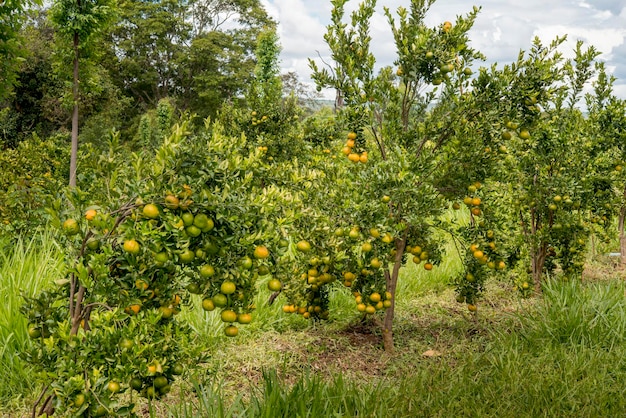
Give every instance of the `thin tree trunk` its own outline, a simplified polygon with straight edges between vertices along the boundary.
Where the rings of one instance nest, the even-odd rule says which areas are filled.
[[[402,260],[406,244],[406,239],[402,238],[395,241],[396,256],[395,257],[393,269],[391,273],[387,270],[385,271],[385,275],[387,287],[387,291],[391,293],[392,297],[391,302],[391,306],[386,310],[382,329],[384,350],[390,353],[394,351],[393,330],[393,324],[395,309],[396,291],[400,268],[402,267]]]
[[[619,231],[619,244],[620,264],[626,265],[626,235],[624,235],[624,218],[626,218],[626,206],[622,206],[619,212],[619,223],[618,227]]]
[[[618,226],[619,232],[619,253],[620,255],[619,259],[621,265],[626,265],[626,235],[624,235],[624,220],[626,217],[626,206],[621,206],[619,213],[619,222]],[[626,188],[624,188],[623,196],[626,197]]]
[[[74,33],[73,47],[74,51],[73,70],[73,87],[72,91],[73,95],[73,105],[72,124],[71,143],[70,172],[69,184],[71,188],[76,186],[77,168],[78,136],[79,110],[78,106],[79,98],[79,36],[78,31]]]
[[[532,276],[536,294],[541,294],[542,277],[543,269],[545,263],[547,252],[548,247],[546,243],[541,243],[538,247],[532,251]]]

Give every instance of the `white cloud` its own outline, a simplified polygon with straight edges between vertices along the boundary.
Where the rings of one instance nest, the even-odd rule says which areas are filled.
[[[516,59],[520,49],[528,50],[535,35],[539,36],[545,44],[558,35],[568,34],[568,40],[562,51],[568,55],[578,38],[593,45],[604,54],[600,58],[616,68],[615,75],[626,74],[626,8],[622,0],[584,0],[580,1],[564,0],[481,0],[482,9],[470,34],[473,47],[486,55],[488,60],[484,65],[509,63]],[[315,58],[318,50],[327,61],[329,51],[322,39],[330,20],[331,0],[261,0],[270,13],[279,23],[279,33],[283,50],[281,55],[283,70],[297,71],[302,81],[310,80],[310,72],[306,58]],[[376,14],[371,23],[372,49],[377,58],[379,66],[392,65],[395,55],[393,41],[386,17],[382,13],[383,6],[387,6],[394,12],[400,6],[409,8],[411,0],[379,0]],[[454,21],[456,15],[464,15],[472,9],[474,3],[467,0],[438,0],[426,16],[426,23],[432,27],[446,20]],[[615,91],[626,99],[626,80],[618,80]],[[359,0],[350,0],[346,6],[347,15],[358,6]]]

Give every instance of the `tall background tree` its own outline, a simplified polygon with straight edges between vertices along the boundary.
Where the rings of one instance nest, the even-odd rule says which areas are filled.
[[[155,1],[123,1],[120,5],[121,18],[112,33],[111,43],[112,56],[104,66],[108,68],[119,88],[127,95],[134,98],[139,110],[154,108],[161,99],[168,97],[174,98],[179,108],[190,111],[204,117],[215,113],[222,101],[232,99],[241,95],[243,86],[249,85],[255,66],[254,54],[257,36],[263,28],[272,22],[258,0],[235,0],[231,1],[211,0],[174,2],[167,0]]]
[[[57,30],[60,53],[67,52],[65,45],[71,45],[72,75],[72,126],[70,172],[69,185],[72,187],[76,186],[77,156],[78,152],[79,108],[80,80],[80,59],[88,59],[97,51],[94,47],[109,23],[113,18],[115,10],[115,4],[113,0],[59,0],[54,2],[50,12],[50,18]]]
[[[34,1],[28,0],[4,0],[0,5],[0,99],[6,97],[10,91],[16,80],[16,75],[19,68],[20,62],[24,57],[25,51],[20,34],[20,29],[23,22],[25,9],[30,5],[36,3],[41,4],[38,0]]]

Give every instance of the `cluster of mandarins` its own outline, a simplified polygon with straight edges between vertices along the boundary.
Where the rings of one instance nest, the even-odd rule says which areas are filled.
[[[367,151],[357,152],[355,151],[357,136],[356,132],[349,132],[347,136],[347,140],[345,145],[342,150],[343,154],[347,156],[349,160],[355,163],[366,163],[368,160],[368,155]]]

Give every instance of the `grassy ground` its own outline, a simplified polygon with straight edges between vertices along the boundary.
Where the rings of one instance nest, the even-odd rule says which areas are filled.
[[[180,316],[191,323],[211,355],[197,373],[186,376],[163,403],[141,406],[139,415],[162,417],[356,417],[452,417],[623,416],[626,412],[626,324],[626,286],[617,271],[606,262],[594,264],[582,283],[548,282],[542,299],[519,300],[508,283],[491,282],[475,316],[454,301],[454,294],[446,285],[449,275],[460,267],[455,259],[429,272],[411,265],[404,274],[398,296],[395,329],[396,352],[384,353],[378,329],[357,314],[353,298],[338,288],[332,298],[331,320],[321,324],[309,323],[298,316],[281,314],[279,303],[267,307],[268,292],[260,291],[254,323],[240,329],[240,336],[234,339],[223,337],[218,317],[193,306]],[[27,344],[25,324],[17,315],[20,291],[31,294],[57,275],[60,261],[51,239],[19,243],[0,261],[0,294],[10,296],[0,306],[0,408],[0,416],[25,416],[34,391],[30,370],[22,364],[16,354]]]

